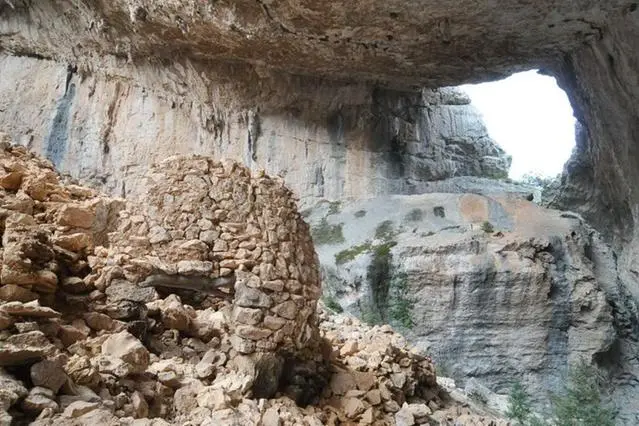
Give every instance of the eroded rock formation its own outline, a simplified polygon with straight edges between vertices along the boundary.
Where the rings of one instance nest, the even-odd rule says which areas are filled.
[[[0,56],[0,74],[7,77],[0,82],[0,123],[26,146],[45,155],[66,172],[117,195],[129,195],[149,165],[175,154],[202,154],[235,159],[256,171],[264,167],[271,175],[280,174],[305,204],[311,204],[318,198],[366,197],[380,194],[421,192],[425,182],[459,176],[507,177],[510,159],[489,137],[482,121],[466,95],[453,89],[400,92],[355,85],[328,87],[318,82],[309,88],[299,86],[308,93],[291,93],[248,109],[220,105],[203,88],[202,99],[180,99],[157,82],[182,79],[179,75],[161,76],[156,69],[135,70],[135,77],[113,79],[98,72],[90,75],[67,71],[67,66],[46,60]],[[308,104],[312,111],[303,111],[300,106]],[[215,111],[209,111],[211,102],[215,104]]]
[[[33,146],[78,176],[93,177],[119,195],[130,190],[112,176],[142,176],[137,164],[118,156],[118,140],[152,140],[164,131],[168,137],[156,139],[166,152],[150,144],[124,152],[130,157],[145,158],[172,152],[171,144],[196,152],[214,151],[249,163],[256,161],[273,172],[288,171],[286,178],[300,193],[332,198],[413,190],[411,172],[403,176],[393,160],[398,146],[405,150],[418,137],[399,138],[421,128],[404,112],[393,108],[381,115],[373,106],[399,95],[403,100],[422,99],[421,87],[436,87],[495,78],[517,70],[539,67],[556,76],[567,91],[583,130],[574,156],[566,171],[555,206],[581,212],[602,234],[615,252],[607,266],[595,270],[618,270],[609,299],[618,340],[596,360],[608,369],[619,390],[636,386],[639,282],[636,270],[638,204],[636,143],[639,138],[639,86],[637,82],[639,12],[636,0],[592,1],[448,1],[427,3],[368,1],[154,1],[121,0],[110,2],[4,0],[0,5],[0,48],[9,56],[2,59],[3,100],[0,104],[0,118],[16,136],[24,131],[23,144]],[[33,95],[23,77],[31,71],[44,86]],[[629,393],[615,394],[622,410],[633,406]],[[637,424],[636,410],[623,413],[620,421]],[[90,117],[75,122],[70,112],[78,107],[89,111],[76,117]],[[267,153],[291,153],[282,165]],[[382,162],[361,152],[382,152]],[[29,104],[40,104],[38,109],[24,108]],[[433,155],[432,160],[451,157]],[[16,97],[14,86],[22,88]]]
[[[552,392],[561,392],[566,367],[580,359],[600,361],[616,353],[620,344],[635,350],[634,343],[618,333],[619,320],[632,321],[632,312],[628,312],[629,294],[618,283],[619,275],[612,250],[592,228],[576,214],[543,209],[519,195],[484,195],[463,193],[384,197],[364,202],[344,202],[331,208],[329,203],[320,204],[307,215],[313,230],[338,229],[341,238],[323,241],[318,250],[323,269],[325,294],[345,309],[372,322],[389,322],[398,327],[417,348],[431,354],[444,375],[451,374],[464,386],[473,378],[494,391],[506,395],[514,379],[523,382],[542,411]],[[636,406],[631,400],[635,392],[633,384],[619,380],[615,398],[627,401],[626,413],[632,415]],[[614,314],[614,308],[625,313],[625,317]]]
[[[404,339],[388,326],[368,327],[347,316],[332,316],[318,308],[317,258],[311,248],[307,226],[300,220],[289,192],[279,180],[263,176],[252,178],[246,169],[232,162],[222,163],[201,157],[168,159],[148,174],[146,203],[123,202],[61,180],[49,163],[19,147],[8,147],[4,135],[0,152],[0,185],[2,221],[2,273],[0,277],[0,416],[2,423],[32,421],[35,425],[118,424],[333,425],[354,422],[365,425],[452,423],[458,418],[483,425],[498,419],[456,403],[437,387],[432,360],[409,349]],[[189,278],[200,277],[188,289],[178,283],[170,290],[136,285],[137,280],[157,272]],[[235,273],[234,294],[206,297],[198,283]],[[294,318],[280,306],[289,300],[296,304]],[[243,302],[257,303],[269,299],[274,304],[247,309]],[[267,273],[285,274],[288,280],[280,285]],[[242,330],[247,324],[257,330],[247,336]],[[286,273],[277,266],[286,262]]]

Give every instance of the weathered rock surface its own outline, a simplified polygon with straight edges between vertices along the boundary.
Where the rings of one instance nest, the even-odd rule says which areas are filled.
[[[321,205],[308,216],[316,232],[325,225],[339,227],[345,240],[319,245],[318,252],[323,266],[325,292],[336,303],[370,321],[388,321],[400,327],[412,344],[432,355],[442,370],[459,378],[462,384],[474,377],[494,391],[507,394],[513,380],[520,379],[539,403],[548,402],[549,391],[562,389],[561,375],[570,363],[581,358],[596,360],[615,350],[616,345],[634,345],[617,333],[612,305],[624,302],[616,283],[618,275],[611,251],[595,232],[576,215],[543,209],[519,196],[504,197],[469,194],[428,194],[412,196],[396,196],[365,202],[345,202],[331,210]],[[616,392],[629,398],[635,388],[619,383]],[[487,233],[485,221],[495,228]],[[350,344],[345,344],[342,349],[350,352]]]
[[[279,181],[263,176],[254,178],[234,163],[221,164],[201,157],[166,161],[150,174],[151,186],[143,208],[130,203],[119,214],[120,221],[107,222],[105,246],[73,252],[52,247],[53,255],[65,261],[65,269],[50,268],[59,283],[65,281],[63,271],[81,271],[88,288],[68,294],[64,287],[55,287],[53,299],[49,288],[35,288],[38,300],[29,302],[10,301],[0,304],[2,315],[9,319],[0,337],[0,387],[0,419],[3,423],[18,422],[39,425],[113,424],[256,424],[281,420],[286,424],[393,424],[399,406],[420,407],[430,403],[440,409],[418,420],[425,425],[436,415],[454,422],[458,416],[445,411],[458,405],[437,387],[432,360],[409,349],[402,338],[388,326],[371,328],[348,316],[335,318],[316,306],[319,293],[317,262],[306,224],[301,220],[288,190]],[[235,294],[199,296],[197,285],[181,298],[169,286],[152,293],[135,288],[135,282],[149,273],[149,265],[167,272],[179,272],[187,277],[220,272],[225,267],[237,276]],[[27,219],[31,228],[41,232],[56,228],[61,213],[73,210],[55,203],[33,200],[34,210],[46,214],[6,213],[4,234],[16,231],[5,224]],[[25,166],[24,182],[49,169],[17,147],[0,150],[2,165],[19,158]],[[198,240],[195,226],[215,231],[218,237],[210,245],[223,240],[227,252],[217,257],[214,248]],[[145,238],[153,226],[164,226],[171,240],[155,242],[152,257],[150,243],[139,245],[135,237]],[[70,188],[59,183],[42,188],[38,196],[45,200]],[[12,203],[21,189],[15,182],[3,193],[5,203]],[[95,224],[97,218],[78,212],[80,224]],[[96,204],[114,202],[89,191]],[[19,261],[34,254],[25,249],[13,255]],[[217,178],[216,186],[207,184],[205,177]],[[252,307],[240,306],[233,298],[244,301]],[[279,332],[282,341],[270,339]],[[73,203],[64,197],[57,203]],[[152,218],[163,218],[155,225]],[[486,425],[493,418],[484,416]],[[202,194],[193,188],[207,189]]]
[[[10,77],[0,88],[0,124],[24,144],[46,155],[59,167],[76,177],[93,182],[101,188],[118,195],[141,193],[138,182],[150,164],[172,155],[197,153],[232,158],[255,170],[263,168],[273,175],[281,175],[302,200],[323,197],[331,198],[372,196],[378,194],[420,192],[423,182],[457,176],[506,177],[511,160],[489,137],[479,115],[466,96],[455,89],[428,90],[411,92],[376,91],[356,86],[348,89],[349,97],[340,89],[316,88],[316,93],[317,115],[313,123],[293,120],[285,110],[289,101],[269,112],[262,107],[260,114],[232,109],[220,112],[219,123],[213,126],[201,107],[190,103],[181,103],[173,109],[163,97],[139,88],[140,82],[130,86],[123,82],[106,81],[98,74],[84,77],[71,73],[68,85],[61,84],[67,79],[66,66],[37,59],[0,56],[0,73]],[[150,239],[153,244],[169,237],[160,228],[154,228]],[[163,76],[139,75],[152,83]],[[145,127],[144,136],[131,130],[140,126]],[[51,121],[63,113],[65,122]],[[66,244],[82,244],[81,239]],[[21,70],[31,69],[27,75]]]

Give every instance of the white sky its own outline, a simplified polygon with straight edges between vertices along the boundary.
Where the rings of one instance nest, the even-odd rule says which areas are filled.
[[[470,95],[473,104],[482,114],[490,135],[513,159],[510,176],[516,180],[526,173],[531,172],[545,176],[554,176],[561,172],[564,164],[568,159],[575,144],[574,126],[575,122],[571,106],[565,93],[558,87],[554,78],[538,74],[534,70],[516,74],[504,80],[474,85],[464,85],[459,87]]]

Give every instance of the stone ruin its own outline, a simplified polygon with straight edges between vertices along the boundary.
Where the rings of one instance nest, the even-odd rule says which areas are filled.
[[[121,212],[117,231],[110,234],[109,250],[102,250],[92,263],[93,273],[86,279],[109,296],[109,286],[115,282],[144,283],[150,285],[181,287],[204,292],[213,290],[217,282],[234,285],[228,298],[232,298],[231,327],[233,348],[239,353],[298,351],[318,342],[316,306],[321,293],[318,262],[307,224],[301,218],[291,193],[281,181],[261,175],[253,179],[247,169],[232,162],[221,163],[205,157],[176,157],[165,160],[151,169],[138,191],[140,202]]]
[[[470,411],[450,404],[437,386],[431,360],[405,348],[407,343],[388,326],[366,327],[353,318],[331,315],[317,306],[320,293],[318,262],[307,227],[296,209],[293,197],[280,180],[260,175],[252,178],[248,170],[231,162],[219,162],[204,157],[170,158],[150,170],[136,199],[128,201],[110,198],[59,177],[50,163],[3,139],[0,143],[0,230],[2,234],[0,284],[0,423],[48,425],[106,424],[139,425],[221,425],[310,426],[345,424],[425,424],[435,420],[445,423],[458,418],[476,419]]]

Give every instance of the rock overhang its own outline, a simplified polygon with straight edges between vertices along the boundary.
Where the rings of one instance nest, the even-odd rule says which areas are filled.
[[[38,55],[75,62],[98,63],[108,56],[132,62],[184,59],[205,63],[247,63],[257,68],[275,69],[286,73],[350,81],[366,81],[401,88],[420,86],[441,86],[473,81],[495,79],[516,71],[547,65],[590,40],[601,38],[608,21],[635,4],[627,0],[601,1],[551,1],[497,0],[424,2],[392,1],[325,1],[302,0],[181,1],[127,0],[76,3],[68,0],[47,0],[34,3],[14,0],[0,4],[0,48],[15,54]]]

